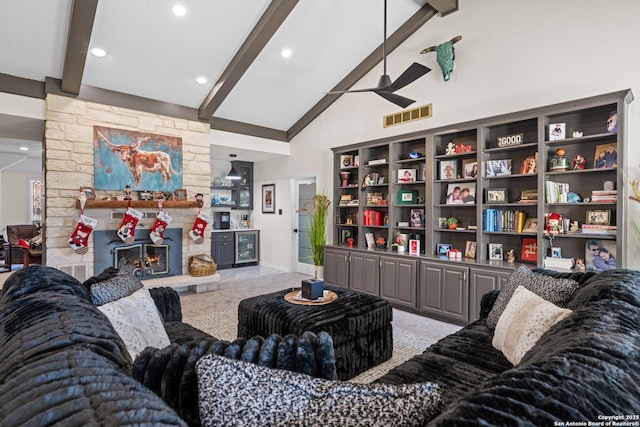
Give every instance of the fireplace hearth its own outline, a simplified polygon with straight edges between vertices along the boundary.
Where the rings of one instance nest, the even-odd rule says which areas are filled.
[[[105,230],[95,231],[94,262],[94,273],[98,274],[108,267],[125,268],[132,268],[135,275],[142,279],[166,277],[178,275],[182,275],[182,228],[170,228],[164,231],[163,244],[155,245],[148,236],[149,230],[137,230],[136,240],[131,244],[127,245],[119,238],[114,230]]]

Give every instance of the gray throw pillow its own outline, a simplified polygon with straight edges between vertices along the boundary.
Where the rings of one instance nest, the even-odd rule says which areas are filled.
[[[211,354],[204,357],[197,363],[197,368],[200,418],[203,426],[240,425],[265,426],[331,426],[335,425],[364,426],[421,426],[439,414],[442,404],[437,383],[427,383],[400,385],[372,384],[360,384],[314,378],[305,374],[270,368]]]
[[[100,282],[91,285],[90,291],[92,302],[97,306],[103,305],[120,299],[128,296],[141,289],[143,285],[137,277],[127,272],[119,272],[116,276]]]
[[[522,286],[544,299],[560,307],[564,307],[579,286],[577,281],[570,279],[558,279],[545,275],[532,272],[526,266],[522,265],[511,274],[511,275],[500,292],[490,312],[487,317],[486,323],[489,328],[495,329],[498,320],[518,286]]]

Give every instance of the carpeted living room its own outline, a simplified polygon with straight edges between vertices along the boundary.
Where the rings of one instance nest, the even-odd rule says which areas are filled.
[[[640,36],[640,3],[617,0],[513,1],[431,0],[213,0],[208,2],[140,0],[126,2],[54,0],[6,3],[0,20],[5,35],[0,42],[0,190],[0,427],[65,425],[242,426],[513,426],[640,425],[640,192],[639,109],[633,99],[640,83],[640,59],[632,45]]]

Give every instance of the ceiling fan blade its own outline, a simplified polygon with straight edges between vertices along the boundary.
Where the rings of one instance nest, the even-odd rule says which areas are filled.
[[[336,91],[332,91],[325,93],[328,94],[338,94],[351,93],[370,92],[378,90],[380,88],[369,88],[365,89],[356,89],[352,90]]]
[[[431,71],[430,68],[416,62],[415,62],[406,70],[389,86],[384,91],[390,92],[394,92],[417,80],[417,79]]]
[[[416,101],[390,92],[377,90],[376,93],[385,99],[397,105],[402,108],[406,108]]]

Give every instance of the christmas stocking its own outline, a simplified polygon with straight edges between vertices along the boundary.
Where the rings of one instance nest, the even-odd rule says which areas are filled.
[[[135,239],[135,229],[139,221],[142,217],[143,213],[134,209],[129,207],[126,212],[123,221],[118,229],[117,234],[121,239],[124,243],[129,244],[133,243]]]
[[[68,244],[77,254],[83,255],[88,252],[88,240],[91,233],[97,224],[97,220],[81,214],[80,220],[71,236],[68,240]]]
[[[211,221],[211,216],[202,212],[199,212],[195,222],[189,234],[189,235],[193,240],[196,244],[202,244],[204,241],[204,233],[207,226]]]
[[[152,228],[150,235],[151,239],[155,245],[161,245],[163,242],[163,234],[166,229],[167,225],[171,222],[172,218],[166,212],[160,211],[157,214],[156,220]]]

